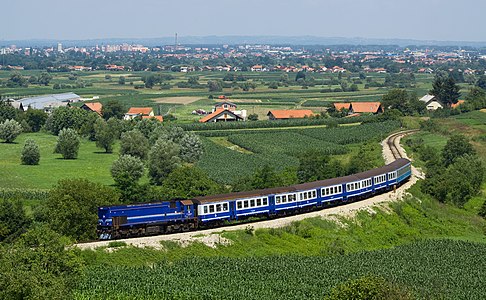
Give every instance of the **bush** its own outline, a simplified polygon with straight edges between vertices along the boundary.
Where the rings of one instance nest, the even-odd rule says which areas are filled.
[[[40,158],[40,154],[39,147],[34,140],[30,139],[27,139],[23,148],[21,158],[22,164],[27,165],[38,165]]]
[[[54,153],[58,153],[62,155],[64,159],[76,159],[78,154],[79,147],[80,141],[79,137],[75,130],[69,128],[67,129],[62,129],[59,134],[56,147]]]
[[[363,300],[400,299],[404,300],[409,299],[414,299],[411,293],[405,289],[394,284],[387,282],[383,277],[370,276],[366,276],[358,279],[347,281],[335,287],[325,299],[328,300],[346,300],[350,299]]]
[[[13,142],[20,133],[22,133],[22,126],[16,121],[12,119],[11,120],[7,120],[0,124],[0,139],[6,140],[4,141],[8,143],[9,143]]]

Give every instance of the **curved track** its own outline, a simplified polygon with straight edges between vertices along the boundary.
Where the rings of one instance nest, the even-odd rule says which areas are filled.
[[[373,206],[383,202],[392,201],[401,198],[407,189],[415,183],[416,179],[420,174],[412,165],[412,178],[394,192],[390,192],[359,201],[347,204],[316,211],[274,219],[250,223],[230,225],[223,227],[193,231],[189,232],[164,235],[142,237],[136,238],[120,239],[116,241],[139,247],[146,247],[161,248],[160,241],[177,241],[183,245],[196,241],[212,246],[227,242],[217,233],[230,230],[243,230],[249,226],[255,229],[262,228],[276,228],[288,225],[292,222],[312,217],[328,217],[332,218],[333,215],[342,215],[346,216],[353,215],[356,211],[364,209],[369,209]],[[401,137],[415,132],[418,130],[408,130],[395,133],[387,137],[382,143],[383,149],[383,154],[387,164],[399,158],[407,158],[399,143]],[[108,246],[111,241],[96,241],[77,244],[73,246],[83,249],[91,249]]]

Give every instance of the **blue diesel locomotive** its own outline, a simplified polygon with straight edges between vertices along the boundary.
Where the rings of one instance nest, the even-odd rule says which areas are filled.
[[[98,208],[98,235],[100,239],[112,239],[187,231],[221,225],[226,221],[239,220],[252,216],[275,217],[304,212],[359,200],[396,188],[408,180],[411,175],[411,161],[401,158],[385,166],[348,176],[282,187],[201,197],[194,199],[103,207]]]

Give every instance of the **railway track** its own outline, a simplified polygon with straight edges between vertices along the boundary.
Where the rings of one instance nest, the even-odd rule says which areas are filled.
[[[227,229],[232,230],[243,230],[250,226],[253,228],[269,228],[280,227],[289,224],[293,221],[297,221],[304,218],[336,214],[346,214],[346,212],[359,210],[376,204],[382,201],[387,201],[390,192],[367,199],[321,210],[268,220],[238,224],[234,224],[216,228],[193,231],[182,233],[175,233],[163,235],[130,238],[117,240],[138,247],[149,247],[160,248],[160,241],[185,241],[189,243],[196,241],[201,242],[205,235],[212,239],[215,236],[221,237],[217,234]],[[401,137],[417,132],[419,130],[407,130],[395,133],[386,138],[382,144],[384,149],[389,148],[394,159],[405,157],[402,153],[400,149],[399,141]],[[83,249],[94,249],[98,247],[107,247],[111,241],[98,241],[98,240],[75,244],[74,246]],[[409,187],[403,188],[403,192],[414,183],[414,181],[406,184]]]
[[[409,130],[405,131],[401,131],[393,134],[389,136],[387,140],[387,144],[395,160],[403,157],[402,153],[400,151],[398,143],[399,143],[400,138],[404,136],[419,131],[417,130]]]

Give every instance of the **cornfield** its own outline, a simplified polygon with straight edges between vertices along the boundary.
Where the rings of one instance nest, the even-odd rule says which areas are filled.
[[[391,249],[328,257],[281,256],[256,258],[195,258],[172,262],[161,262],[154,266],[135,267],[105,266],[89,267],[73,294],[75,299],[320,299],[336,285],[348,279],[373,274],[409,288],[420,298],[449,299],[486,299],[486,273],[486,245],[461,241],[443,240],[429,240]]]

